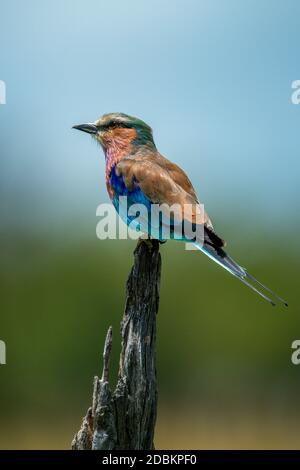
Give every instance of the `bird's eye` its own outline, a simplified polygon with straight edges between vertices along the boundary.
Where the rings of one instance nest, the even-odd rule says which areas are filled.
[[[111,128],[125,128],[127,127],[125,123],[117,121],[112,121],[109,126]]]
[[[107,131],[112,127],[110,122],[109,124],[105,124],[101,125],[101,130],[103,131]]]
[[[115,121],[110,121],[110,122],[101,126],[101,128],[103,131],[107,131],[111,129],[120,128],[125,128],[129,127],[124,123],[120,122],[113,120]]]

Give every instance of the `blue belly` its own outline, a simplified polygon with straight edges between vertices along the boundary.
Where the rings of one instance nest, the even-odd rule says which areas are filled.
[[[143,193],[137,183],[134,186],[133,190],[129,191],[125,184],[122,176],[117,176],[115,171],[115,167],[113,167],[111,172],[110,179],[110,184],[113,189],[114,193],[112,200],[114,206],[124,222],[128,225],[134,222],[138,214],[134,215],[128,215],[128,213],[125,214],[123,210],[119,200],[120,196],[127,196],[127,209],[129,209],[132,205],[137,204],[141,204],[147,209],[149,221],[150,223],[151,206],[151,202],[149,198]],[[150,226],[142,228],[149,230]],[[135,227],[140,231],[141,227]]]
[[[165,240],[166,238],[178,238],[174,236],[175,231],[172,222],[170,222],[169,236],[167,237],[165,232],[162,228],[162,224],[160,223],[151,224],[151,201],[143,192],[136,182],[132,190],[128,190],[125,184],[122,176],[117,176],[113,166],[110,177],[110,184],[113,190],[114,195],[112,198],[113,205],[123,221],[133,229],[146,233],[154,238],[161,240]],[[146,213],[146,217],[144,218],[134,211],[134,215],[128,214],[128,210],[135,204],[142,204]],[[126,205],[125,209],[124,203],[120,202],[120,196],[127,196]],[[184,241],[184,238],[180,239]]]

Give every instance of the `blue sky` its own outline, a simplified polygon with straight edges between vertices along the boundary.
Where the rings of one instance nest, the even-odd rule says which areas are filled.
[[[104,178],[104,160],[101,151],[88,136],[71,130],[73,124],[94,120],[103,113],[118,111],[139,116],[153,127],[156,143],[162,153],[182,166],[190,176],[195,187],[216,225],[234,221],[243,227],[252,226],[257,219],[267,232],[275,227],[294,229],[298,222],[299,178],[299,137],[300,107],[291,103],[292,81],[300,79],[299,60],[299,24],[300,4],[297,0],[273,1],[237,0],[137,1],[69,0],[19,1],[2,1],[0,37],[1,48],[0,79],[7,83],[7,105],[0,105],[1,197],[2,227],[13,224],[36,226],[61,225],[77,220],[94,220],[96,205],[107,200]]]

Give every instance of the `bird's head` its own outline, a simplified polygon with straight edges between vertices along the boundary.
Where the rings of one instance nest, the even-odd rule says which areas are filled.
[[[152,129],[143,121],[135,117],[127,115],[123,113],[111,113],[109,114],[105,114],[95,122],[72,126],[74,128],[90,134],[99,142],[104,150],[108,150],[109,147],[120,148],[125,148],[134,145],[136,146],[145,145],[156,148],[153,140]]]

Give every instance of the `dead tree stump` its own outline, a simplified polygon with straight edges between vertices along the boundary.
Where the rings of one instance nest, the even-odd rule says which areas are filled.
[[[156,315],[158,311],[161,267],[161,259],[159,251],[159,242],[155,240],[140,240],[134,252],[134,263],[127,281],[127,293],[125,309],[121,325],[122,348],[120,358],[118,381],[115,389],[112,393],[109,384],[109,362],[112,345],[112,327],[108,330],[105,342],[103,356],[103,371],[101,379],[95,376],[92,404],[83,420],[81,428],[74,438],[72,444],[72,449],[77,450],[93,449],[98,450],[121,450],[134,449],[150,450],[154,448],[154,432],[157,409],[156,354]]]

